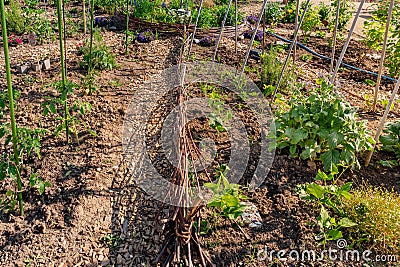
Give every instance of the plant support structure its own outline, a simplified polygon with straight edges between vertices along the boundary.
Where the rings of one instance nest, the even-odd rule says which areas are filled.
[[[12,134],[13,152],[13,161],[15,165],[16,169],[17,189],[18,190],[17,195],[21,217],[24,215],[24,207],[22,197],[22,183],[19,168],[19,160],[18,137],[17,127],[16,123],[14,105],[14,92],[12,86],[11,74],[9,53],[8,50],[8,40],[6,22],[4,3],[4,0],[0,0],[0,8],[2,33],[6,72],[7,84],[8,97],[10,113],[11,127]]]

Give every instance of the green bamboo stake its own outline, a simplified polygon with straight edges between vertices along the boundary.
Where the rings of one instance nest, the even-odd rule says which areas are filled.
[[[17,170],[17,188],[18,190],[17,195],[19,206],[21,216],[25,215],[24,214],[24,207],[22,197],[22,185],[21,178],[19,170],[19,158],[18,139],[16,122],[14,108],[14,94],[12,86],[11,74],[10,67],[10,60],[8,50],[8,40],[6,23],[4,3],[4,0],[0,0],[0,5],[1,21],[3,40],[3,44],[5,59],[6,73],[8,93],[9,104],[12,135],[12,139],[14,152],[14,162],[16,166]]]
[[[88,71],[88,75],[92,75],[93,64],[92,59],[93,41],[93,35],[94,11],[94,0],[89,0],[90,4],[90,35],[89,54],[89,62]],[[89,86],[89,91],[90,93],[92,89],[92,85],[90,81]]]
[[[83,0],[83,18],[84,32],[85,38],[86,36],[87,32],[87,28],[86,13],[86,2],[87,1]]]
[[[64,109],[64,120],[66,132],[66,140],[68,144],[69,142],[69,135],[68,114],[67,96],[66,89],[66,80],[65,59],[64,49],[63,32],[63,21],[62,14],[61,1],[64,1],[62,0],[57,0],[57,6],[58,24],[59,38],[60,50],[61,64],[62,72],[61,70],[62,80],[62,84],[63,92],[65,92]]]

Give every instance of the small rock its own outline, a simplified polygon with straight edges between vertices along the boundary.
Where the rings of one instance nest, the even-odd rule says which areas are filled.
[[[309,168],[313,171],[315,171],[317,168],[316,163],[312,161],[308,161],[307,165],[308,165]]]
[[[23,74],[27,73],[29,69],[30,68],[26,65],[21,65],[23,66],[18,66],[17,69],[18,73]]]
[[[42,67],[40,64],[31,64],[31,69],[35,71],[36,72],[40,71]]]
[[[49,70],[51,66],[50,63],[50,59],[47,59],[43,61],[42,65],[42,69],[47,70]]]
[[[115,26],[111,26],[110,25],[109,30],[116,30],[116,27]]]

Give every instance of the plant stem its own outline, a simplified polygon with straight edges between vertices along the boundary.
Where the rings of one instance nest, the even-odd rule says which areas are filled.
[[[0,5],[1,21],[3,40],[3,44],[5,59],[6,75],[7,81],[8,95],[10,114],[13,147],[14,151],[14,163],[17,169],[17,191],[18,189],[17,195],[21,217],[24,215],[24,207],[22,197],[22,183],[20,174],[19,169],[19,156],[18,141],[17,128],[14,109],[14,94],[12,86],[11,74],[10,65],[10,60],[8,50],[8,40],[6,22],[4,4],[4,0],[0,0]]]
[[[62,83],[62,89],[65,94],[64,105],[64,120],[66,132],[66,140],[68,144],[69,142],[69,133],[68,112],[68,106],[67,102],[68,96],[66,90],[66,80],[65,59],[64,49],[63,32],[63,23],[61,7],[61,1],[64,1],[62,0],[57,0],[57,7],[58,23],[59,39],[60,49],[61,65],[62,71],[61,69]]]

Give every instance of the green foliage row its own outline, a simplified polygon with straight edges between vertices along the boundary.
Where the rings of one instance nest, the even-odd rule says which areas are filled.
[[[133,14],[134,17],[156,22],[173,23],[179,23],[180,19],[174,11],[180,8],[180,1],[175,0],[170,2],[166,7],[162,7],[163,1],[159,0],[150,1],[148,0],[137,0],[134,5]],[[221,2],[221,3],[212,7],[202,7],[198,23],[198,27],[203,28],[220,27],[227,8],[227,4]],[[190,19],[191,23],[195,23],[198,12],[198,8],[193,1],[188,1],[187,3],[189,11],[191,9],[191,15]],[[235,22],[235,10],[232,5],[229,10],[226,22],[226,26],[234,26]],[[238,12],[238,24],[242,21],[243,16],[242,12]],[[186,1],[184,6],[186,9]]]
[[[306,13],[301,28],[305,37],[305,43],[312,32],[316,32],[320,28],[324,26],[328,28],[332,33],[335,23],[337,0],[328,5],[321,2],[317,7],[310,3]],[[281,8],[275,3],[269,3],[266,8],[266,22],[271,24],[279,22],[288,23],[294,23],[296,16],[296,1],[290,1],[288,4]],[[341,32],[345,30],[352,16],[352,6],[351,1],[347,0],[345,1],[341,1],[338,29]],[[300,19],[305,8],[305,2],[301,2],[299,18]]]
[[[389,3],[391,2],[388,0],[380,0],[375,3],[375,9],[372,13],[372,21],[367,20],[364,25],[365,43],[371,48],[377,50],[382,50],[382,48],[388,15]],[[400,38],[400,0],[395,0],[391,22],[389,32],[389,37],[387,45],[386,60],[385,64],[389,69],[390,74],[394,77],[400,74],[400,46],[399,42]]]
[[[35,33],[37,37],[39,42],[42,43],[49,38],[53,40],[54,31],[49,20],[46,15],[44,9],[37,6],[40,3],[36,1],[27,1],[23,9],[20,3],[16,0],[11,0],[9,5],[6,11],[6,20],[7,28],[9,33],[13,33],[17,35],[21,35],[27,33]]]

